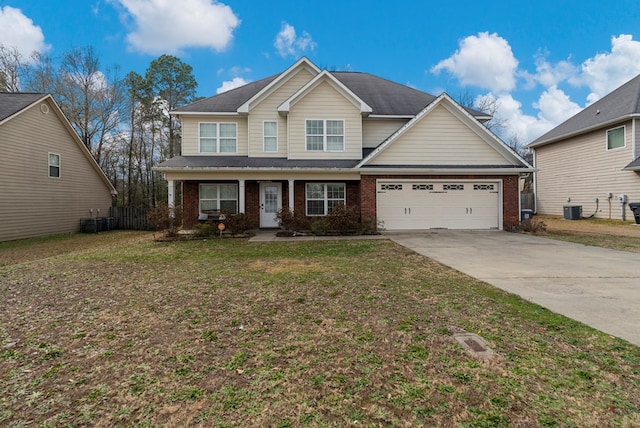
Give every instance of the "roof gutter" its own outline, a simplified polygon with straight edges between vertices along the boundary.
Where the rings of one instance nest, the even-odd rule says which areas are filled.
[[[515,173],[529,173],[537,171],[535,168],[528,167],[508,168],[475,168],[471,167],[459,168],[409,168],[405,167],[393,168],[385,168],[368,167],[359,169],[360,175],[395,174],[401,173],[404,174],[443,174],[452,175],[456,174],[493,175],[511,175]]]
[[[525,147],[530,148],[535,148],[549,144],[568,138],[598,129],[620,122],[627,120],[632,120],[636,118],[640,117],[640,114],[635,113],[626,115],[601,123],[585,128],[555,137],[550,139],[532,143],[531,143]]]

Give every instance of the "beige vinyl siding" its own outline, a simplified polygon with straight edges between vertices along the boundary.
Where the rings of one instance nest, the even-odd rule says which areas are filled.
[[[306,68],[302,68],[298,72],[267,96],[259,103],[252,107],[249,113],[248,124],[249,146],[249,155],[253,157],[278,157],[282,158],[287,156],[287,118],[278,114],[277,107],[306,84],[314,77]],[[263,152],[263,121],[278,121],[278,152]]]
[[[47,115],[41,111],[39,103],[4,123],[0,128],[0,180],[2,184],[0,210],[0,241],[20,239],[54,234],[76,232],[80,230],[81,219],[90,217],[90,209],[100,209],[100,216],[107,218],[112,201],[109,188],[55,113],[53,104],[45,101],[49,107]],[[48,171],[48,153],[60,154],[60,178],[50,178]]]
[[[362,124],[363,130],[363,148],[375,148],[405,124],[407,123],[409,119],[364,119]]]
[[[444,107],[440,105],[420,120],[391,144],[367,165],[413,165],[417,164],[430,165],[510,165],[508,161],[476,133]]]
[[[182,155],[189,156],[197,155],[212,156],[228,156],[241,155],[246,156],[248,152],[247,121],[246,117],[235,116],[231,117],[227,116],[203,115],[198,116],[181,116],[182,126]],[[204,122],[227,123],[237,123],[237,153],[200,153],[199,148],[199,124]]]
[[[329,84],[323,81],[308,94],[292,106],[288,118],[288,158],[293,159],[362,159],[362,120],[359,107],[357,107]],[[306,144],[305,125],[307,119],[344,120],[344,151],[337,152],[306,151]]]
[[[630,202],[640,202],[640,175],[634,172],[621,170],[632,161],[631,121],[625,123],[626,147],[607,151],[606,142],[606,131],[614,126],[605,128],[557,143],[547,145],[535,149],[536,166],[538,170],[536,177],[537,212],[541,214],[556,215],[563,215],[563,206],[568,205],[582,205],[584,217],[594,214],[597,218],[622,219],[622,208],[616,197],[621,194],[627,194]],[[633,219],[630,209],[625,206],[627,220]],[[610,206],[606,195],[610,192],[613,196]],[[599,207],[596,213],[595,197],[599,199]]]

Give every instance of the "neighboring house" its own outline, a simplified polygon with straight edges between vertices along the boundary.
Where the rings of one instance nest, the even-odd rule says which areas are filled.
[[[25,93],[0,93],[0,186],[2,194],[0,198],[0,241],[80,231],[82,218],[108,216],[115,190],[50,95]]]
[[[632,212],[626,207],[626,202],[640,202],[640,153],[638,149],[640,130],[638,119],[640,115],[640,75],[633,79],[532,142],[529,146],[534,150],[536,209],[539,214],[563,215],[565,206],[582,206],[582,217],[594,216],[600,218],[633,219]]]
[[[276,212],[284,206],[311,217],[324,216],[337,204],[357,205],[363,219],[370,219],[386,230],[445,228],[458,229],[506,229],[518,224],[520,214],[518,181],[521,174],[531,172],[532,168],[478,121],[490,118],[479,112],[463,108],[445,94],[438,97],[365,73],[323,71],[303,57],[284,72],[177,109],[173,113],[182,121],[182,154],[162,163],[154,169],[164,172],[169,183],[169,203],[173,204],[175,182],[182,183],[183,227],[188,228],[220,210],[245,213],[258,219],[261,228],[277,227]]]

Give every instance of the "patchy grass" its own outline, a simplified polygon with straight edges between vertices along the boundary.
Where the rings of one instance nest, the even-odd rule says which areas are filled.
[[[147,236],[117,232],[112,242],[99,241],[92,246],[80,235],[77,249],[72,245],[56,256],[0,267],[0,426],[126,425],[209,426],[448,426],[471,427],[530,426],[640,426],[640,349],[454,271],[387,241],[318,241],[252,244],[240,239],[155,243]],[[464,331],[481,334],[499,357],[479,361],[456,344],[451,334]],[[0,246],[0,259],[5,260],[8,249]]]
[[[640,238],[632,236],[626,236],[594,233],[573,231],[557,230],[548,230],[543,236],[554,239],[577,243],[585,245],[594,246],[637,253],[640,253]]]

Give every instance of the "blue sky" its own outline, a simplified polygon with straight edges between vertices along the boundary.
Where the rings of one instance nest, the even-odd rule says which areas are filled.
[[[142,74],[152,60],[164,53],[173,54],[192,66],[198,83],[198,96],[209,96],[227,88],[281,72],[303,55],[322,68],[368,72],[437,95],[445,91],[455,98],[464,93],[498,100],[498,116],[506,123],[500,134],[506,141],[515,135],[523,143],[527,143],[640,73],[640,28],[640,1],[542,0],[536,2],[490,1],[433,2],[424,0],[386,1],[225,0],[0,0],[0,44],[16,47],[27,57],[34,49],[55,56],[75,47],[91,45],[97,50],[103,67],[119,65],[123,74],[133,70]]]

